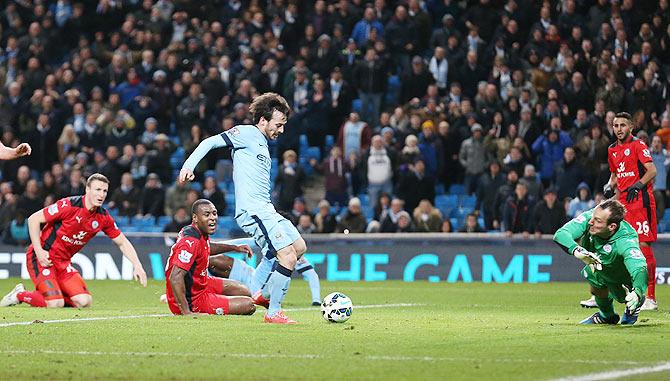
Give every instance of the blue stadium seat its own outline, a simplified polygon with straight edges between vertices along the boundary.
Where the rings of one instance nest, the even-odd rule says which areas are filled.
[[[157,220],[157,224],[163,227],[164,226],[169,223],[171,222],[172,218],[171,216],[159,216]]]
[[[354,99],[352,102],[352,112],[355,112],[360,113],[362,109],[362,101],[359,99]]]
[[[204,177],[210,177],[210,176],[215,178],[216,180],[216,171],[212,170],[207,170],[206,172],[205,170]]]
[[[306,150],[302,151],[302,153],[301,157],[304,157],[309,160],[313,158],[317,160],[317,161],[321,161],[321,152],[319,147],[315,146],[311,146],[306,149]]]
[[[462,195],[460,198],[459,204],[461,207],[468,208],[474,208],[474,207],[476,203],[476,196],[472,196]]]
[[[670,208],[666,208],[663,216],[662,221],[670,221]]]
[[[303,134],[302,133],[299,137],[301,152],[303,147],[306,148],[308,147],[308,142],[307,135]]]
[[[464,195],[465,193],[465,189],[464,185],[460,184],[452,184],[449,189],[449,193],[453,195]]]
[[[325,146],[328,152],[335,144],[335,137],[332,135],[326,135],[325,140]]]
[[[443,207],[448,208],[454,208],[458,206],[458,196],[454,195],[446,194],[448,195],[437,195],[435,198],[435,205],[439,210]]]
[[[201,183],[196,181],[195,181],[191,183],[191,189],[195,190],[199,192],[201,192],[203,187]]]
[[[183,158],[175,157],[174,156],[170,158],[170,164],[172,168],[181,168],[182,164],[183,164],[184,160]]]
[[[435,187],[435,194],[437,195],[441,195],[445,194],[445,188],[443,184],[437,184]]]

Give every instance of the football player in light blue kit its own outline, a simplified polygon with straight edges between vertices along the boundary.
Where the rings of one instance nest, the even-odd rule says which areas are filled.
[[[250,105],[250,111],[254,125],[238,125],[222,133],[203,140],[185,162],[179,174],[179,181],[190,181],[194,179],[193,170],[199,162],[210,150],[221,147],[232,148],[233,166],[233,179],[235,186],[235,198],[236,202],[235,219],[241,229],[254,238],[264,253],[264,260],[270,260],[276,257],[276,262],[260,290],[252,297],[258,305],[269,305],[264,319],[266,323],[287,324],[294,324],[297,322],[286,317],[281,308],[281,303],[286,294],[292,273],[298,260],[306,250],[305,242],[291,222],[277,213],[270,200],[271,186],[270,172],[271,168],[271,160],[268,148],[268,141],[277,139],[284,130],[290,108],[284,98],[275,93],[266,93],[255,98]]]

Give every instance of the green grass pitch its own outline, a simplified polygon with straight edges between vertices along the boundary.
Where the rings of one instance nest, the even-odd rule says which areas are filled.
[[[587,296],[585,283],[518,284],[508,285],[486,284],[407,283],[392,281],[372,283],[322,283],[322,295],[338,290],[350,296],[355,304],[352,318],[345,324],[326,323],[317,308],[308,306],[308,290],[304,281],[294,280],[285,303],[286,309],[298,309],[286,314],[300,322],[295,326],[275,326],[262,323],[263,308],[250,317],[203,317],[191,318],[168,316],[20,325],[7,325],[16,322],[158,314],[168,314],[167,306],[158,301],[165,284],[153,280],[146,289],[127,281],[89,281],[88,285],[94,297],[94,307],[89,310],[62,309],[54,310],[30,308],[24,305],[0,310],[0,380],[48,379],[123,380],[185,379],[200,380],[483,380],[545,380],[614,370],[644,367],[670,361],[670,286],[658,287],[661,311],[643,312],[636,326],[578,326],[578,322],[594,311],[580,308],[577,301]],[[670,380],[670,371],[636,376],[641,380]],[[413,303],[409,306],[356,309],[356,306]],[[18,280],[0,280],[0,292],[8,292]]]

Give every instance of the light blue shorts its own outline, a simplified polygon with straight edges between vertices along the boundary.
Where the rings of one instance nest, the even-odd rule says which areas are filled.
[[[236,217],[236,221],[242,230],[254,239],[257,244],[261,249],[263,255],[270,259],[276,257],[276,252],[292,244],[301,237],[295,226],[288,220],[275,211],[274,206],[270,205],[260,210],[252,211],[245,211]]]

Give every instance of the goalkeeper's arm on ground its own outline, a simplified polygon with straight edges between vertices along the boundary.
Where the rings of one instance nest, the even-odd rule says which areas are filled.
[[[647,294],[648,280],[648,276],[646,264],[646,261],[641,251],[638,247],[628,247],[623,252],[625,266],[632,279],[632,285],[639,296],[643,296]]]

